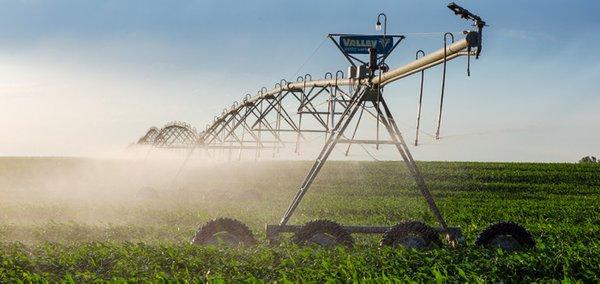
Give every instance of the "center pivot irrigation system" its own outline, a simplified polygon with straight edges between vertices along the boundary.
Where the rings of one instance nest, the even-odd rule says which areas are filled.
[[[138,145],[148,145],[159,148],[188,149],[188,158],[197,149],[209,156],[226,153],[230,156],[251,152],[256,159],[269,150],[274,156],[283,148],[293,148],[294,153],[302,153],[301,142],[306,141],[308,136],[318,134],[324,137],[325,142],[314,163],[308,172],[291,203],[278,224],[266,226],[266,235],[270,244],[279,243],[281,233],[293,233],[293,241],[299,244],[317,244],[325,246],[334,244],[353,245],[352,233],[384,233],[381,245],[401,246],[421,248],[442,245],[440,234],[452,247],[465,241],[459,229],[448,226],[436,204],[420,171],[415,162],[386,102],[383,90],[388,84],[417,73],[421,75],[421,86],[417,120],[417,135],[414,144],[418,144],[419,125],[423,86],[424,71],[439,65],[443,65],[442,89],[436,135],[439,139],[447,62],[465,55],[469,65],[471,56],[479,57],[482,51],[482,34],[486,23],[478,16],[451,2],[448,6],[456,15],[472,22],[476,30],[463,32],[466,38],[455,41],[452,33],[444,33],[444,47],[427,55],[421,50],[417,51],[415,61],[391,70],[384,61],[406,37],[402,35],[387,34],[387,19],[385,14],[379,14],[376,28],[380,30],[383,22],[383,35],[329,34],[328,37],[342,53],[350,64],[346,78],[343,72],[326,73],[324,79],[314,80],[308,74],[297,78],[296,82],[280,81],[271,91],[264,87],[254,96],[247,94],[241,103],[235,102],[230,108],[226,109],[200,132],[183,123],[171,123],[160,129],[152,128],[138,141]],[[391,145],[397,149],[439,225],[437,229],[419,221],[404,221],[392,227],[376,226],[344,226],[328,220],[316,220],[303,225],[292,225],[288,222],[337,144],[345,144],[346,156],[352,145]],[[220,218],[208,222],[199,229],[191,241],[195,244],[226,243],[251,245],[257,242],[251,231],[242,223],[234,219]],[[485,229],[477,238],[476,245],[499,247],[511,250],[536,246],[532,236],[521,225],[511,222],[499,222]],[[374,118],[376,125],[375,139],[358,139],[356,135],[360,123],[365,117]],[[380,128],[387,133],[386,139],[380,138]]]

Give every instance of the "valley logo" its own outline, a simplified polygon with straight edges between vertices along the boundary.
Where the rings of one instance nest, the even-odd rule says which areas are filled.
[[[340,46],[346,53],[351,54],[368,54],[369,48],[376,48],[378,54],[386,54],[392,49],[393,45],[393,37],[388,36],[386,37],[382,36],[364,35],[352,35],[350,36],[340,36]]]

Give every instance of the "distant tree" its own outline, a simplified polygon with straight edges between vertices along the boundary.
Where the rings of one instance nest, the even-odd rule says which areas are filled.
[[[579,163],[584,164],[591,164],[600,163],[600,162],[596,157],[592,156],[585,156],[579,160]]]

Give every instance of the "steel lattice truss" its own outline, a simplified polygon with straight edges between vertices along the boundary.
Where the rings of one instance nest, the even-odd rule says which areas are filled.
[[[155,140],[158,135],[160,130],[159,129],[155,127],[151,127],[146,133],[146,134],[139,139],[137,143],[137,144],[144,145],[153,145]]]
[[[351,144],[395,144],[390,140],[384,140],[379,138],[379,126],[382,119],[377,113],[383,101],[383,89],[388,84],[416,73],[420,73],[435,66],[440,65],[461,56],[475,54],[470,48],[473,44],[467,38],[450,44],[439,50],[403,66],[368,78],[354,79],[345,77],[343,72],[339,71],[334,75],[328,72],[323,79],[313,80],[309,74],[297,78],[295,82],[280,81],[269,91],[265,86],[254,96],[247,94],[241,102],[234,102],[231,107],[227,108],[199,133],[187,124],[179,122],[168,124],[159,131],[153,127],[138,141],[138,145],[150,145],[160,148],[201,148],[211,152],[226,149],[239,151],[239,155],[246,150],[254,151],[257,158],[266,150],[274,154],[285,148],[300,154],[302,143],[319,134],[325,139],[332,134],[340,119],[353,102],[353,96],[356,91],[367,88],[371,90],[361,102],[357,113],[358,119],[348,131],[342,134],[337,142],[347,144],[348,150]],[[377,122],[377,136],[373,139],[356,139],[355,135],[362,119],[370,117]]]
[[[194,127],[182,122],[170,122],[158,131],[155,127],[151,128],[140,140],[146,141],[146,144],[150,144],[155,147],[174,148],[191,148],[198,144],[198,134]],[[137,142],[140,144],[145,144],[143,143]]]

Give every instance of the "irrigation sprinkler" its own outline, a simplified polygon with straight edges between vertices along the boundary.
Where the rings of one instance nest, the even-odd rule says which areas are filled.
[[[266,224],[266,234],[269,244],[279,244],[281,234],[294,233],[292,240],[299,244],[314,243],[325,246],[336,244],[351,246],[353,242],[352,233],[383,234],[380,245],[401,246],[420,248],[443,245],[442,238],[452,247],[465,242],[460,229],[449,226],[438,207],[419,168],[416,163],[387,103],[384,91],[385,86],[414,74],[421,74],[421,80],[417,121],[417,136],[421,116],[420,112],[423,93],[424,71],[437,66],[443,66],[442,89],[436,132],[438,139],[441,126],[447,63],[462,56],[479,58],[482,50],[482,33],[486,25],[481,18],[452,2],[447,6],[457,15],[472,22],[478,31],[467,31],[464,38],[455,40],[454,34],[445,33],[443,48],[428,54],[418,51],[414,61],[391,70],[385,61],[407,36],[398,34],[387,34],[387,15],[379,14],[377,27],[381,27],[381,17],[383,17],[383,35],[348,34],[329,34],[328,37],[349,63],[348,72],[326,73],[323,79],[314,79],[309,75],[302,76],[293,81],[280,80],[270,91],[263,87],[256,96],[246,96],[241,103],[236,103],[224,111],[200,134],[186,125],[174,124],[161,129],[153,140],[154,146],[174,148],[181,144],[192,149],[202,148],[213,155],[224,149],[237,149],[239,160],[243,150],[255,150],[255,158],[259,158],[262,151],[272,151],[273,156],[290,145],[295,153],[300,154],[300,145],[307,134],[324,135],[325,142],[278,224]],[[392,146],[398,151],[439,226],[433,227],[419,221],[403,221],[394,226],[344,226],[329,220],[316,220],[303,225],[289,224],[291,218],[333,151],[340,144],[347,144],[346,156],[352,145]],[[255,245],[256,240],[248,228],[240,222],[232,219],[216,219],[201,227],[191,241],[195,244],[211,244],[220,239],[228,243]],[[488,228],[479,235],[476,244],[511,249],[534,246],[533,238],[522,226],[511,222],[500,222]],[[375,139],[356,138],[361,120],[374,119],[377,125]],[[152,140],[144,138],[154,135],[149,132],[140,141]],[[380,133],[387,134],[387,138],[382,139]],[[418,145],[418,135],[413,144]]]

